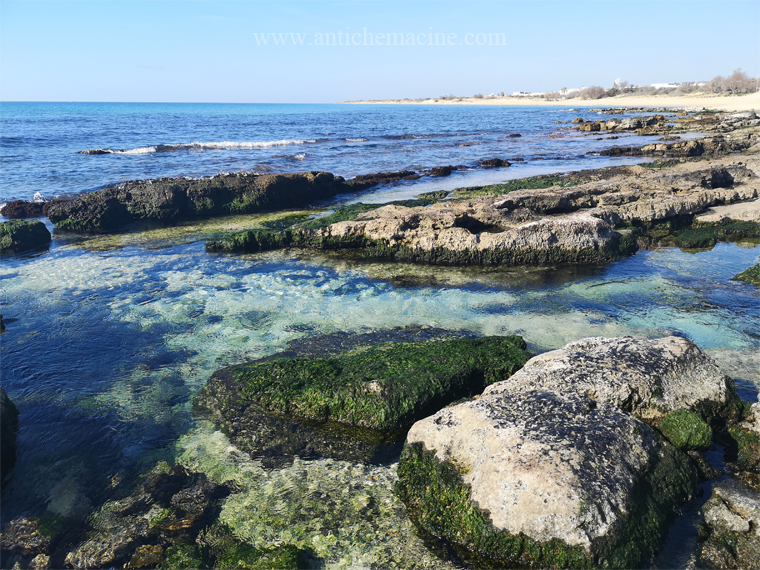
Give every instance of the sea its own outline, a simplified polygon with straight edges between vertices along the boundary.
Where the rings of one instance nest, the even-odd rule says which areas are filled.
[[[329,344],[334,335],[383,335],[390,331],[438,330],[471,335],[523,335],[534,354],[554,349],[581,337],[628,335],[652,337],[674,334],[692,339],[735,379],[742,396],[755,399],[760,381],[760,290],[730,277],[759,262],[758,242],[722,243],[708,250],[651,249],[610,264],[515,268],[462,268],[366,261],[298,250],[242,255],[206,253],[203,241],[227,221],[209,220],[174,228],[153,228],[112,236],[74,236],[56,233],[49,249],[0,257],[0,308],[6,328],[0,336],[0,383],[20,409],[18,461],[2,487],[0,525],[19,516],[53,515],[81,528],[108,495],[115,480],[131,482],[161,459],[206,473],[215,480],[233,482],[236,490],[225,501],[219,518],[241,539],[257,547],[291,543],[309,549],[330,568],[378,567],[433,568],[462,566],[420,539],[392,490],[397,464],[360,465],[327,458],[293,458],[274,469],[235,449],[216,426],[195,413],[193,399],[216,369],[282,352],[294,343]],[[201,177],[240,171],[271,173],[323,170],[348,178],[369,173],[461,165],[451,176],[398,182],[335,198],[332,204],[406,199],[423,192],[501,182],[526,176],[640,162],[642,158],[608,158],[598,153],[614,144],[637,145],[653,141],[653,137],[583,134],[569,129],[571,120],[610,117],[602,111],[553,107],[105,103],[1,103],[0,108],[0,203],[14,199],[43,200],[96,190],[119,182],[169,176]],[[686,567],[698,533],[691,521],[677,523],[658,568]],[[477,163],[490,158],[508,159],[509,168],[483,169]]]

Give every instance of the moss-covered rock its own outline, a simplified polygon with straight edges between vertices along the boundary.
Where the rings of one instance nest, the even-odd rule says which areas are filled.
[[[757,529],[760,522],[760,494],[728,478],[715,485],[711,496],[702,509],[704,520],[702,531],[704,541],[700,549],[700,558],[712,568],[725,569],[760,569],[760,534]]]
[[[56,200],[46,204],[45,211],[58,230],[85,232],[115,232],[134,220],[151,220],[166,223],[226,214],[246,213],[297,207],[344,192],[350,191],[352,187],[341,178],[326,172],[306,172],[290,174],[264,175],[242,173],[221,175],[203,179],[163,178],[147,181],[126,183],[80,196],[72,200]]]
[[[755,285],[760,286],[760,263],[738,274],[731,279],[736,280],[740,280]]]
[[[745,471],[760,472],[760,435],[742,425],[733,425],[728,428],[728,435],[730,439],[730,445],[729,456],[740,470]]]
[[[529,357],[521,337],[487,337],[476,339],[458,339],[410,343],[391,343],[354,349],[346,353],[320,358],[275,358],[220,370],[214,374],[197,399],[198,408],[210,411],[235,443],[255,455],[270,456],[281,455],[324,456],[363,461],[382,461],[381,456],[403,438],[404,430],[415,421],[458,399],[480,393],[487,384],[506,378],[520,368]],[[257,438],[250,438],[249,433],[258,433]]]
[[[51,242],[51,234],[42,222],[17,219],[0,223],[0,253],[11,253],[28,250],[46,245]]]
[[[612,406],[600,405],[582,395],[561,396],[540,390],[517,394],[496,394],[447,408],[415,424],[409,434],[398,468],[397,494],[405,504],[412,519],[426,532],[441,538],[465,552],[488,561],[494,567],[588,568],[592,567],[633,568],[649,563],[677,510],[696,488],[697,474],[687,456],[659,438],[651,428]]]
[[[712,443],[712,430],[698,413],[684,409],[680,409],[665,416],[659,424],[659,429],[671,443],[681,450],[704,449],[709,448]]]
[[[719,225],[697,225],[676,235],[676,241],[680,247],[687,248],[700,248],[713,247],[718,241],[722,242],[733,241],[744,238],[760,238],[760,224],[755,222],[743,221],[729,221]]]
[[[513,336],[420,343],[401,343],[356,350],[340,357],[305,359],[279,359],[228,368],[219,375],[232,375],[239,382],[241,399],[258,404],[269,411],[320,421],[331,420],[351,425],[379,430],[390,430],[406,427],[421,417],[459,398],[474,395],[493,382],[507,378],[524,364],[529,357],[523,339]]]

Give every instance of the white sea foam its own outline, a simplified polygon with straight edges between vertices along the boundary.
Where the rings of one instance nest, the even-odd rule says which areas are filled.
[[[209,142],[197,142],[170,144],[155,145],[135,148],[131,149],[89,149],[84,151],[80,151],[79,154],[88,154],[92,155],[101,154],[140,155],[161,152],[172,152],[186,150],[226,149],[230,150],[239,149],[247,150],[258,149],[263,149],[280,146],[298,145],[312,143],[316,143],[317,139],[305,139],[301,140],[289,139],[282,139],[284,140],[264,141],[237,142],[231,141]]]
[[[345,141],[348,142],[364,142],[369,140],[366,138],[345,138]]]

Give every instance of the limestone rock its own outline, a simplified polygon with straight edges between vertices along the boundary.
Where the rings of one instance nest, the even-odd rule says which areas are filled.
[[[398,492],[413,518],[428,532],[497,562],[544,567],[636,567],[648,561],[666,529],[674,509],[692,493],[697,477],[686,456],[658,438],[650,427],[617,408],[570,391],[559,394],[539,389],[510,392],[491,392],[478,399],[447,408],[415,424],[409,432],[399,468]]]
[[[702,509],[708,536],[701,549],[701,558],[712,567],[722,569],[760,569],[760,494],[732,480],[727,480],[716,483],[711,497]]]
[[[485,391],[483,395],[520,392],[535,389],[543,389],[561,393],[574,392],[585,395],[601,403],[611,404],[643,420],[653,420],[680,409],[696,410],[711,419],[714,415],[731,416],[738,401],[731,379],[724,374],[713,360],[701,352],[698,347],[687,339],[672,336],[659,339],[641,339],[630,337],[605,338],[593,337],[572,342],[561,349],[548,352],[532,358],[523,368],[508,379],[491,385]]]

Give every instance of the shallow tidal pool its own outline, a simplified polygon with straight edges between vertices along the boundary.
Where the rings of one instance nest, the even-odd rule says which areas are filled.
[[[729,278],[759,261],[760,245],[720,244],[710,251],[688,253],[672,248],[644,251],[610,265],[520,269],[458,268],[371,262],[293,251],[241,256],[209,254],[191,237],[155,233],[70,243],[56,240],[48,251],[3,258],[0,264],[0,310],[7,325],[1,340],[3,385],[20,410],[19,458],[2,497],[2,523],[23,514],[51,513],[83,520],[96,506],[113,475],[140,473],[161,457],[179,462],[218,481],[234,481],[237,491],[225,500],[220,517],[241,538],[258,547],[291,543],[312,550],[330,567],[440,567],[445,564],[414,535],[414,530],[392,490],[396,465],[359,465],[328,459],[305,461],[297,458],[280,469],[268,469],[235,448],[212,424],[193,416],[192,398],[216,369],[285,350],[291,340],[305,342],[339,332],[362,334],[402,327],[427,327],[478,335],[523,335],[533,353],[554,349],[580,337],[630,335],[648,337],[676,334],[688,337],[714,358],[736,381],[743,398],[754,398],[760,381],[760,288]]]

